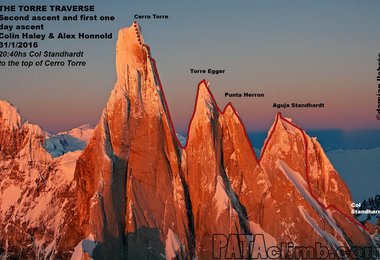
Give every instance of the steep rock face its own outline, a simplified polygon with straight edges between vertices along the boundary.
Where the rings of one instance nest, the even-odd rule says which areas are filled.
[[[173,259],[211,259],[213,251],[213,235],[245,234],[239,240],[229,240],[228,248],[235,252],[242,243],[244,248],[255,234],[262,234],[267,247],[289,242],[303,246],[313,246],[318,242],[332,250],[340,246],[368,246],[372,243],[368,233],[357,224],[350,213],[351,194],[315,139],[311,138],[290,120],[278,115],[268,134],[260,159],[256,157],[239,116],[230,103],[222,112],[218,107],[205,81],[199,83],[195,108],[185,147],[181,146],[174,131],[155,65],[140,33],[140,29],[135,22],[131,27],[120,30],[116,48],[116,61],[117,81],[100,119],[85,150],[67,153],[54,159],[45,151],[46,135],[38,126],[30,124],[20,116],[15,108],[6,102],[0,102],[0,245],[1,257],[67,259]],[[222,253],[221,259],[229,257]]]
[[[266,141],[260,164],[266,173],[272,185],[270,189],[271,199],[275,204],[264,214],[262,226],[269,233],[276,237],[281,237],[283,241],[291,241],[301,244],[314,245],[317,241],[334,250],[340,245],[350,247],[354,245],[363,246],[371,244],[370,237],[360,228],[345,216],[353,218],[349,210],[350,204],[352,203],[351,196],[345,184],[333,168],[316,140],[309,137],[288,119],[278,115]],[[334,208],[327,207],[335,204],[346,216],[341,214]],[[320,229],[330,235],[323,234]],[[279,225],[273,225],[274,220]]]
[[[317,141],[309,137],[289,120],[278,115],[270,131],[260,160],[256,159],[251,147],[240,119],[230,104],[223,112],[219,110],[204,80],[199,86],[195,111],[191,122],[187,144],[182,154],[182,166],[189,188],[194,217],[197,256],[201,259],[210,258],[211,240],[213,234],[263,234],[268,245],[277,245],[283,242],[292,242],[296,244],[311,246],[318,242],[334,251],[340,246],[367,246],[372,244],[370,237],[358,224],[350,213],[351,196],[343,181],[333,168]],[[338,211],[333,207],[327,205],[342,205],[342,210]],[[224,217],[222,222],[217,221]]]
[[[232,188],[226,173],[223,162],[222,139],[222,127],[224,120],[207,88],[205,81],[202,81],[199,86],[197,96],[196,106],[191,124],[187,145],[182,154],[183,162],[182,167],[185,174],[194,216],[195,236],[197,256],[201,259],[212,259],[212,243],[213,235],[218,234],[240,234],[249,233],[249,229],[245,211]]]
[[[64,156],[54,160],[43,146],[46,134],[39,126],[31,124],[21,117],[16,108],[7,102],[0,101],[0,233],[0,245],[3,258],[34,258],[51,255],[60,236],[60,230],[64,221],[62,217],[67,205],[67,197],[71,191],[70,184],[73,177],[74,166],[79,153],[69,153]]]
[[[308,158],[310,182],[312,192],[319,202],[320,201],[325,207],[329,207],[327,211],[331,213],[337,223],[352,242],[353,245],[360,246],[365,246],[371,243],[369,236],[362,232],[362,228],[357,225],[353,225],[352,220],[347,219],[347,216],[353,217],[351,213],[352,196],[348,188],[343,180],[336,171],[324,152],[321,146],[316,139],[306,136],[307,140],[308,152],[307,158]]]
[[[343,204],[342,212],[350,216],[349,209],[351,198],[348,190],[329,162],[316,140],[309,137],[289,120],[278,115],[268,135],[260,160],[256,158],[239,117],[231,105],[220,111],[205,81],[199,84],[195,109],[185,147],[176,142],[158,76],[149,55],[149,48],[145,46],[138,27],[134,26],[120,31],[117,46],[117,82],[92,139],[78,162],[75,175],[78,188],[77,214],[69,228],[80,231],[76,235],[72,232],[62,240],[62,247],[72,248],[78,241],[78,237],[93,237],[96,245],[90,254],[96,257],[112,256],[116,258],[143,258],[164,255],[169,259],[177,255],[195,256],[201,259],[210,259],[212,252],[212,239],[214,234],[263,234],[268,245],[278,245],[282,242],[291,242],[301,245],[314,245],[318,242],[332,250],[340,246],[371,245],[368,234],[336,210],[326,208],[330,203]],[[233,249],[239,242],[235,241],[228,245]]]
[[[192,240],[186,210],[185,196],[180,173],[179,160],[179,150],[169,123],[158,84],[149,56],[149,50],[145,47],[136,22],[133,26],[120,30],[118,38],[116,60],[117,82],[93,136],[76,165],[75,179],[78,185],[77,219],[70,224],[79,230],[79,234],[84,238],[93,233],[97,246],[91,254],[96,257],[133,258],[145,258],[152,256],[166,255],[172,257],[190,254]],[[69,236],[65,241],[74,241]]]
[[[233,189],[236,193],[240,201],[245,207],[249,221],[251,221],[251,225],[259,223],[266,206],[270,207],[270,205],[264,204],[269,194],[270,181],[260,166],[247,136],[243,125],[238,115],[230,103],[227,106],[223,115],[224,119],[223,130],[223,162],[227,175],[230,180]],[[255,228],[251,227],[251,231],[256,234],[257,230],[257,225]]]

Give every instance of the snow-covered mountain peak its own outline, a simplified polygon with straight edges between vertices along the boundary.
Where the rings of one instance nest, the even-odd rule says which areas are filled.
[[[54,157],[58,157],[65,154],[65,153],[75,151],[79,151],[83,150],[89,141],[93,134],[94,126],[89,124],[85,124],[75,128],[71,129],[71,130],[51,135],[46,139],[45,144],[45,149]]]
[[[6,101],[0,100],[0,120],[1,124],[0,127],[5,127],[13,129],[15,128],[19,128],[22,124],[24,120],[23,120],[18,111],[16,107],[15,107],[10,103]]]
[[[60,227],[67,218],[63,217],[65,208],[71,193],[71,185],[76,161],[80,152],[68,154],[57,160],[53,160],[52,156],[45,150],[44,145],[47,134],[37,125],[29,123],[18,113],[17,109],[8,102],[0,101],[0,172],[1,176],[0,185],[0,250],[1,258],[7,258],[24,259],[27,248],[41,252],[44,248],[47,255],[54,249],[56,240],[60,235]],[[17,244],[19,247],[8,246]],[[36,253],[32,258],[38,258]]]
[[[90,124],[84,124],[80,126],[72,129],[68,131],[58,133],[57,135],[69,135],[87,143],[91,137],[94,129],[94,126]]]
[[[72,131],[76,129],[82,130],[83,132],[83,130],[94,129],[94,125],[90,124],[83,124],[79,126],[75,128],[74,128],[71,130],[69,131]]]
[[[269,141],[268,138],[272,136],[274,135],[278,135],[278,136],[291,134],[293,135],[297,135],[302,133],[302,130],[295,125],[292,121],[292,119],[288,118],[282,116],[279,112],[275,117],[275,119],[268,133],[268,137],[265,142]]]
[[[41,161],[45,162],[51,159],[50,155],[43,149],[43,142],[46,134],[38,125],[32,124],[27,121],[19,114],[18,109],[6,101],[0,101],[0,158],[6,160],[18,158],[19,159]]]

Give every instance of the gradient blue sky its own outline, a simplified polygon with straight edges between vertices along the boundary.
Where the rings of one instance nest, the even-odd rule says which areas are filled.
[[[84,123],[96,124],[105,105],[115,81],[114,63],[117,29],[132,24],[134,14],[169,14],[169,20],[139,20],[146,43],[150,45],[157,64],[175,126],[178,131],[185,131],[192,113],[197,84],[203,77],[211,82],[211,88],[221,108],[231,100],[249,130],[267,130],[272,123],[278,110],[306,129],[336,128],[345,130],[360,129],[380,129],[380,121],[376,121],[377,96],[376,70],[377,66],[377,55],[380,51],[380,1],[325,0],[319,1],[280,0],[180,1],[158,0],[138,1],[24,1],[3,0],[1,4],[96,4],[97,14],[116,16],[115,22],[46,22],[47,32],[113,32],[115,37],[111,40],[87,41],[83,40],[67,41],[50,40],[41,44],[41,49],[52,50],[84,50],[88,65],[84,68],[0,68],[0,99],[8,100],[17,106],[26,118],[51,131],[66,130]],[[273,102],[326,102],[327,109],[289,109],[279,110],[272,108]],[[262,99],[248,98],[232,99],[223,97],[225,92],[263,92],[267,96]],[[228,70],[224,75],[190,75],[189,68],[220,68]]]

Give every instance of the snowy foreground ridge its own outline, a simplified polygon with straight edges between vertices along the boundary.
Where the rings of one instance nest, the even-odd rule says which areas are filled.
[[[136,23],[120,30],[116,46],[116,63],[117,81],[95,129],[85,126],[57,135],[48,135],[39,127],[22,118],[15,107],[4,101],[0,101],[0,253],[4,259],[211,259],[216,255],[223,259],[230,257],[230,250],[250,243],[255,235],[260,235],[260,245],[244,247],[257,255],[263,246],[276,246],[289,242],[301,246],[313,246],[318,243],[332,252],[342,246],[347,248],[372,246],[376,231],[357,224],[350,213],[352,200],[350,192],[316,140],[308,136],[289,120],[277,115],[266,140],[261,156],[257,159],[238,115],[231,104],[220,110],[205,81],[199,83],[194,112],[186,139],[175,134],[155,63]],[[326,210],[323,205],[339,205],[339,212],[333,208]],[[239,239],[224,239],[234,234],[240,234]]]

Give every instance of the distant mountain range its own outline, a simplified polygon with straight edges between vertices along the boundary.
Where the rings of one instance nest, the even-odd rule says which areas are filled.
[[[53,157],[57,157],[69,152],[80,150],[83,150],[89,141],[92,136],[93,130],[94,130],[94,126],[87,124],[86,125],[82,125],[69,131],[63,132],[56,134],[48,134],[48,137],[45,142],[44,147]]]
[[[380,130],[350,130],[346,131],[335,129],[327,129],[323,130],[305,130],[311,136],[315,136],[326,152],[340,149],[344,150],[365,149],[371,149],[380,147]],[[249,139],[250,139],[254,147],[262,147],[267,135],[267,132],[261,131],[248,132]]]

